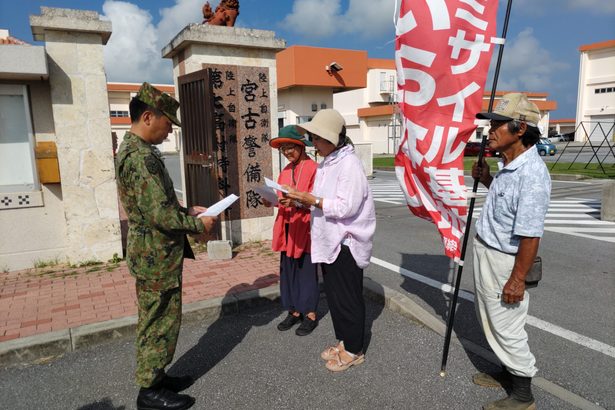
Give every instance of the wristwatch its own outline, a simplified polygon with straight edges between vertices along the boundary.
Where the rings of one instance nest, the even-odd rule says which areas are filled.
[[[317,197],[316,198],[314,203],[314,207],[318,208],[321,202],[321,199]]]

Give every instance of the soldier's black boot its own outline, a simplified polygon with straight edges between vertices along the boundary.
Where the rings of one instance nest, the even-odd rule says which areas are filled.
[[[536,408],[531,388],[531,377],[522,377],[511,374],[512,388],[511,394],[506,398],[489,403],[482,408],[485,410],[535,410]]]
[[[161,381],[158,386],[164,388],[173,392],[178,393],[186,389],[191,386],[194,382],[194,378],[188,375],[184,376],[175,377],[167,375],[166,374]]]
[[[137,400],[137,410],[183,410],[188,409],[194,405],[195,401],[193,397],[183,394],[179,394],[158,386],[154,388],[141,388]]]

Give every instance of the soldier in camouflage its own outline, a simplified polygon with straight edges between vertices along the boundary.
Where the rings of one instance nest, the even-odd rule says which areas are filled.
[[[186,409],[194,405],[194,398],[179,392],[193,383],[191,376],[173,377],[166,375],[164,369],[173,359],[181,321],[181,290],[183,261],[184,257],[195,258],[186,237],[186,233],[204,238],[214,225],[216,218],[195,216],[207,209],[199,206],[188,208],[180,206],[171,180],[156,145],[161,143],[171,131],[171,123],[180,125],[176,113],[179,103],[171,97],[147,83],[143,83],[137,94],[130,102],[131,129],[126,134],[117,154],[116,165],[116,175],[120,200],[128,216],[127,264],[131,274],[135,277],[138,308],[136,382],[141,387],[137,401],[137,409]]]

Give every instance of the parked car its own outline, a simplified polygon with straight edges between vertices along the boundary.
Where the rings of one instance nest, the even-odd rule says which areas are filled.
[[[464,155],[467,156],[478,156],[480,149],[481,143],[479,142],[468,142],[464,150]],[[485,148],[485,157],[490,157],[497,156],[497,153],[490,149],[488,145]]]
[[[571,133],[563,134],[559,135],[559,141],[562,142],[570,141],[574,141],[574,132],[569,132]]]
[[[555,145],[550,142],[548,138],[541,138],[537,144],[536,145],[538,152],[541,156],[545,156],[548,154],[551,156],[555,155],[557,151]]]

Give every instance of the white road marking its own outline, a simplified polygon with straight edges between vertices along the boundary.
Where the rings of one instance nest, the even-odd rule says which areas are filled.
[[[527,324],[577,344],[606,355],[615,358],[615,347],[609,345],[599,341],[561,327],[530,315],[527,315]],[[394,272],[410,278],[447,293],[454,293],[453,287],[449,285],[416,273],[375,257],[371,257],[371,262]],[[466,291],[460,289],[459,296],[464,299],[469,301],[474,302],[474,295]]]

